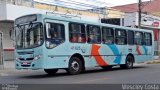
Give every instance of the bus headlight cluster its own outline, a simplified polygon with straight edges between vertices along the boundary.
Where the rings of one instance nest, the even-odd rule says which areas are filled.
[[[19,60],[18,56],[17,58],[16,56],[15,60]]]
[[[37,60],[41,58],[42,56],[43,55],[38,55],[34,57],[34,60]]]

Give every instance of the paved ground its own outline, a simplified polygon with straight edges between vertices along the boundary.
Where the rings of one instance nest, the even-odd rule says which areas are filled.
[[[0,83],[7,83],[12,84],[10,83],[19,84],[118,84],[133,83],[140,84],[138,83],[149,84],[147,83],[156,84],[160,84],[160,64],[145,64],[137,65],[132,69],[129,70],[121,69],[118,67],[116,67],[111,70],[105,71],[99,68],[93,68],[88,70],[84,73],[77,75],[67,75],[65,71],[63,70],[59,70],[59,71],[56,75],[52,76],[47,75],[43,70],[38,70],[34,71],[30,70],[21,70],[21,71],[13,69],[14,64],[12,63],[6,65],[8,65],[8,68],[4,68],[7,70],[0,70]]]

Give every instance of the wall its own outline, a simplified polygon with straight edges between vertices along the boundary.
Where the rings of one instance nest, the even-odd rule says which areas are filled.
[[[12,28],[13,26],[13,22],[5,21],[1,22],[0,23],[0,31],[4,32],[3,33],[3,41],[4,55],[4,60],[12,60],[14,56],[13,55],[13,51],[14,47],[13,46],[13,42],[10,38],[10,36],[9,32]]]
[[[110,8],[108,8],[106,12],[107,12],[107,18],[122,18],[124,16],[124,12],[122,12],[118,10]]]
[[[22,6],[18,6],[9,4],[8,3],[6,8],[7,10],[7,20],[14,20],[18,17],[29,14],[42,13],[44,14],[46,11],[47,10],[42,10],[28,7]]]
[[[133,27],[136,25],[135,21],[136,23],[136,16],[135,18],[136,15],[132,13],[125,13],[124,18],[124,26],[129,26]]]
[[[62,7],[52,5],[44,4],[36,2],[34,4],[35,9],[36,8],[52,11],[56,11],[66,13],[77,14],[89,16],[98,17],[98,14],[86,11],[80,11],[72,9],[70,9]]]
[[[0,2],[0,20],[6,20],[7,15],[5,14],[7,14],[6,11],[6,4],[1,4]]]
[[[0,21],[4,21],[6,20],[13,21],[18,17],[29,14],[33,14],[37,13],[46,14],[46,12],[53,12],[49,10],[52,10],[50,9],[46,10],[42,9],[32,8],[30,7],[20,6],[9,4],[0,4],[0,12],[4,12],[5,13],[0,13]],[[81,18],[81,20],[98,22],[100,21],[98,15],[96,14],[92,14],[94,13],[90,14],[89,12],[82,12],[84,13],[79,15]],[[62,8],[57,8],[60,10],[58,11],[56,12],[66,13],[67,9],[65,9],[61,7]],[[75,12],[77,11],[73,10],[70,9],[69,12],[73,12],[70,14],[74,14],[77,15]],[[78,14],[78,11],[77,12]]]

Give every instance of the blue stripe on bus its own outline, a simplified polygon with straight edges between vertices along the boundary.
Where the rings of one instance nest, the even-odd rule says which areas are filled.
[[[109,47],[112,51],[115,56],[116,54],[116,57],[114,61],[114,63],[120,64],[122,53],[123,52],[119,53],[118,47],[117,49],[116,45],[108,45]]]
[[[146,56],[148,52],[148,48],[147,50],[146,46],[143,45],[143,49],[144,49]]]

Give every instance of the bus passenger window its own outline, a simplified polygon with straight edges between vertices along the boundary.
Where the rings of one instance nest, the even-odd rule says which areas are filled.
[[[134,45],[134,32],[130,30],[128,30],[128,44],[130,45]]]
[[[74,35],[73,33],[70,38],[70,41],[73,42],[77,42],[77,38],[76,34]]]
[[[57,45],[64,42],[65,38],[64,25],[63,24],[55,23],[46,23],[46,37],[47,41],[55,45]]]
[[[126,31],[122,29],[116,29],[116,34],[115,32],[116,36],[115,39],[115,43],[120,45],[127,44],[127,37],[126,39],[127,36]]]
[[[83,24],[74,23],[70,23],[69,26],[69,38],[70,42],[75,43],[85,43],[86,41],[85,27]]]
[[[135,32],[135,44],[138,45],[142,45],[143,43],[143,33],[141,32]]]
[[[82,42],[82,43],[86,42],[85,36],[80,34],[78,34],[78,42]]]
[[[88,38],[88,43],[101,43],[101,36],[100,27],[96,26],[93,26],[89,25],[88,27],[87,25]]]
[[[151,33],[144,33],[144,45],[150,46],[151,44],[152,46],[152,38]]]
[[[103,27],[102,30],[102,40],[104,44],[113,44],[114,42],[114,32],[113,28],[111,28]]]

